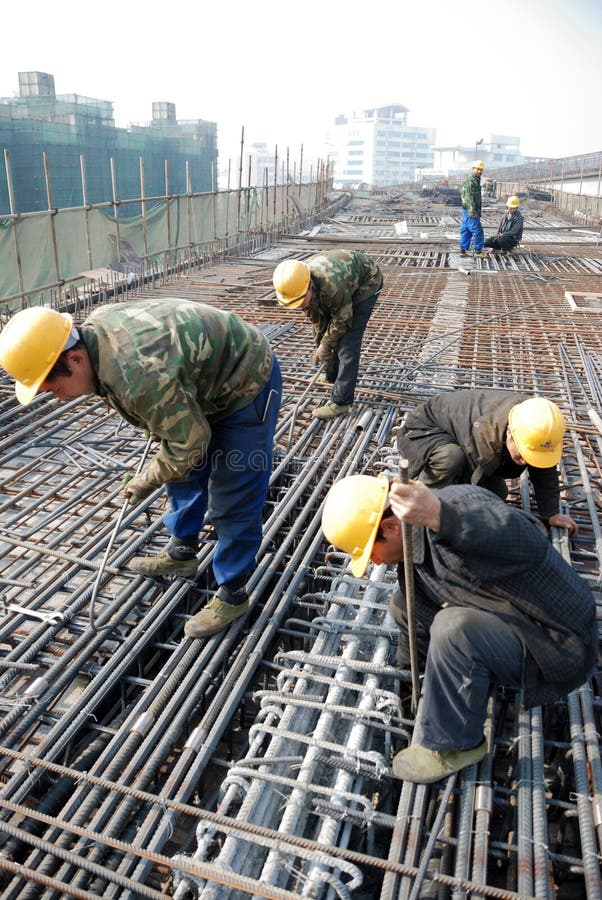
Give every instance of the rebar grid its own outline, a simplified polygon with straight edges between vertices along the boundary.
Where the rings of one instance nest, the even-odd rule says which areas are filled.
[[[104,570],[91,619],[92,588],[120,506],[121,475],[135,466],[145,439],[92,400],[60,404],[40,397],[28,408],[15,407],[9,380],[0,378],[0,482],[3,486],[0,579],[0,756],[5,898],[39,897],[36,879],[54,896],[68,885],[75,896],[153,896],[157,890],[184,897],[192,884],[202,897],[283,896],[431,896],[517,896],[600,897],[593,872],[600,860],[600,701],[596,679],[571,700],[521,723],[517,697],[499,692],[490,720],[492,753],[473,771],[462,773],[447,799],[439,789],[396,784],[389,776],[389,760],[411,737],[407,676],[393,665],[397,634],[385,607],[393,573],[359,583],[348,576],[346,557],[325,550],[320,529],[320,507],[330,483],[342,474],[387,468],[395,430],[405,412],[437,390],[490,386],[543,393],[558,401],[570,422],[561,469],[563,505],[581,525],[577,541],[555,534],[557,546],[598,594],[602,546],[600,531],[600,434],[589,411],[600,413],[600,330],[594,317],[570,313],[563,290],[594,290],[596,275],[581,273],[598,254],[571,233],[571,257],[580,262],[540,259],[530,267],[490,272],[476,260],[468,275],[460,271],[450,246],[406,246],[361,238],[357,245],[380,260],[386,285],[367,329],[356,401],[351,416],[324,424],[312,418],[311,409],[327,396],[327,388],[312,385],[312,333],[305,319],[273,306],[270,272],[283,255],[305,258],[328,243],[288,237],[257,257],[232,259],[133,291],[128,296],[181,296],[229,309],[261,325],[282,362],[285,389],[259,563],[250,585],[251,613],[223,634],[202,643],[182,637],[185,618],[200,607],[211,588],[212,531],[204,530],[197,580],[157,583],[127,573],[128,557],[164,546],[159,520],[166,501],[157,493],[127,515]],[[510,503],[531,503],[527,483],[511,484]],[[446,211],[416,214],[417,230],[436,224]],[[193,802],[200,819],[196,832],[181,810]],[[48,822],[27,816],[27,806],[47,814]]]

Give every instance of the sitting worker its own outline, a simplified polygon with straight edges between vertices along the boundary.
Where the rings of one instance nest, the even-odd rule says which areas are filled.
[[[354,576],[362,577],[370,559],[376,564],[398,565],[399,590],[392,594],[389,610],[407,639],[402,521],[415,527],[411,529],[414,595],[414,621],[427,637],[418,648],[426,653],[422,691],[411,745],[394,756],[393,771],[399,778],[416,783],[433,783],[479,760],[488,752],[483,732],[490,690],[497,683],[521,689],[524,708],[560,699],[584,683],[593,671],[598,653],[595,600],[587,584],[550,544],[542,523],[473,485],[454,485],[434,491],[418,481],[389,484],[386,476],[353,475],[336,482],[327,494],[321,522],[326,539],[336,547],[351,554],[351,566]]]
[[[163,522],[172,536],[166,548],[155,555],[130,562],[130,570],[146,576],[196,576],[198,541],[207,509],[218,540],[212,566],[218,588],[206,606],[185,624],[188,637],[206,637],[226,627],[249,609],[245,583],[255,567],[255,556],[262,539],[262,516],[272,468],[272,445],[281,397],[281,377],[278,362],[263,334],[234,314],[183,299],[148,299],[99,307],[78,328],[73,326],[71,316],[46,307],[32,307],[15,314],[0,333],[0,364],[16,381],[16,396],[23,405],[31,402],[38,392],[47,391],[63,401],[94,393],[130,423],[148,430],[162,445],[145,470],[124,485],[122,496],[136,504],[164,484],[171,508]],[[235,455],[236,465],[228,464]]]
[[[507,211],[499,224],[497,233],[493,236],[485,239],[484,243],[484,247],[489,248],[490,252],[499,251],[508,252],[514,249],[522,238],[523,234],[524,220],[522,214],[519,209],[520,202],[518,196],[510,196],[507,201]]]
[[[333,385],[330,398],[324,405],[314,409],[312,415],[320,419],[330,419],[347,413],[353,402],[358,373],[363,335],[383,284],[383,274],[371,257],[361,251],[334,249],[310,257],[307,261],[285,260],[276,267],[272,278],[278,303],[286,309],[303,309],[313,324],[316,348],[314,362],[323,366],[322,381]]]
[[[556,404],[545,398],[495,389],[475,389],[450,391],[436,395],[409,413],[397,435],[397,446],[402,457],[408,458],[410,477],[417,477],[428,486],[436,488],[451,484],[470,483],[486,487],[505,500],[508,492],[506,480],[518,478],[526,467],[533,487],[539,515],[550,526],[568,528],[571,535],[577,535],[578,526],[570,516],[560,513],[560,493],[557,466],[562,454],[562,440],[565,429],[564,417]]]

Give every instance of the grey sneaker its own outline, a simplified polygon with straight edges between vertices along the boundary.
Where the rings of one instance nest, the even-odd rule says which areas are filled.
[[[150,577],[173,576],[177,576],[187,578],[194,578],[197,572],[198,564],[196,556],[191,559],[183,560],[175,560],[165,549],[152,556],[146,556],[135,559],[128,563],[128,569],[132,572]]]
[[[481,760],[487,754],[487,743],[485,737],[477,747],[467,750],[457,750],[435,751],[414,743],[396,755],[393,760],[392,766],[394,774],[399,778],[412,783],[426,784],[439,781],[468,766]]]
[[[341,405],[337,404],[330,400],[321,407],[317,408],[312,411],[312,416],[321,419],[330,419],[348,413],[350,406],[349,404]]]
[[[194,638],[203,638],[208,637],[224,629],[247,612],[249,608],[248,597],[242,604],[232,604],[224,601],[215,593],[205,607],[187,621],[184,630],[187,637]]]

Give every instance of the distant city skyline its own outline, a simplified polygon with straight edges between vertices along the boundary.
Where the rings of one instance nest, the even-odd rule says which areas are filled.
[[[0,95],[7,98],[18,93],[18,72],[32,70],[53,73],[57,94],[76,94],[112,102],[117,126],[151,121],[153,101],[173,101],[178,119],[204,119],[217,122],[220,159],[237,157],[243,127],[246,148],[256,141],[296,152],[302,143],[308,155],[318,152],[336,115],[395,102],[408,107],[408,124],[436,129],[436,145],[470,145],[491,134],[518,135],[524,156],[560,157],[602,150],[602,120],[594,106],[602,76],[602,4],[597,0],[484,0],[480,2],[433,0],[412,4],[375,0],[362,6],[336,0],[326,3],[310,0],[285,21],[277,0],[259,0],[254,4],[205,8],[174,0],[159,19],[140,3],[105,2],[83,18],[76,0],[58,0],[52,5],[30,0],[26,11],[31,28],[23,27],[23,13],[10,8],[5,13],[6,31],[11,34],[0,63]]]

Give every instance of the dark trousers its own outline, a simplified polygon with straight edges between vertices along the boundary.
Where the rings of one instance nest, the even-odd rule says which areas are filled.
[[[487,238],[484,242],[484,247],[491,248],[496,250],[511,251],[516,246],[516,242],[515,238],[509,235],[503,235],[496,234],[495,236]]]
[[[358,374],[363,336],[369,319],[378,298],[379,291],[370,297],[354,305],[351,328],[341,339],[331,366],[326,371],[326,377],[329,382],[333,382],[331,394],[331,400],[338,405],[350,405],[353,401]]]
[[[493,684],[497,682],[519,688],[521,684],[524,651],[521,642],[508,625],[495,614],[471,608],[449,607],[437,613],[431,626],[429,646],[423,683],[421,707],[414,730],[413,742],[437,751],[453,749],[466,750],[477,745],[482,739],[489,694]]]
[[[231,583],[242,584],[255,568],[255,557],[262,540],[262,516],[271,477],[273,440],[281,401],[282,383],[278,361],[275,357],[270,381],[252,402],[223,420],[212,424],[211,438],[206,459],[192,470],[186,480],[165,484],[171,510],[163,519],[164,525],[172,535],[181,538],[199,535],[207,511],[217,536],[217,545],[213,561],[213,571],[218,585]]]
[[[423,469],[418,476],[418,479],[431,488],[440,488],[452,484],[470,484],[472,474],[468,466],[468,461],[463,451],[457,444],[450,443],[438,446],[429,457]],[[488,489],[504,500],[507,498],[508,492],[506,481],[502,476],[491,475],[481,479],[479,486]]]

